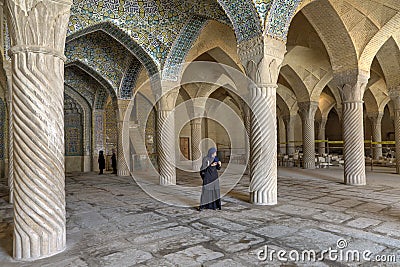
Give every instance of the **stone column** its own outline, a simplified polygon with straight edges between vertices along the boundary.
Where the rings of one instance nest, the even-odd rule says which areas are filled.
[[[8,0],[7,5],[12,44],[12,76],[13,90],[12,94],[14,163],[19,163],[14,165],[14,249],[13,254],[16,259],[31,260],[51,256],[64,250],[66,245],[65,206],[64,142],[63,94],[64,90],[64,48],[68,22],[72,1],[22,1]]]
[[[295,152],[295,145],[294,143],[295,139],[294,124],[296,115],[286,115],[282,117],[285,125],[286,133],[286,150],[288,155],[293,155]]]
[[[344,179],[346,184],[355,185],[366,185],[365,162],[363,120],[363,100],[364,91],[368,81],[368,77],[365,75],[356,75],[355,79],[351,74],[347,74],[343,79],[348,81],[343,82],[341,87],[343,95],[343,123],[344,157],[345,161],[344,172]]]
[[[93,171],[97,172],[99,171],[99,167],[98,162],[99,151],[103,150],[105,154],[104,132],[104,122],[105,110],[95,109],[93,110],[92,123],[93,127],[92,148],[93,146],[92,153],[93,153],[92,158],[92,165]]]
[[[245,143],[246,159],[248,159],[248,161],[246,167],[246,172],[249,176],[250,174],[250,169],[251,171],[250,162],[250,146],[249,141],[250,143],[251,122],[251,112],[250,108],[247,103],[246,103],[243,99],[241,104],[243,108],[243,116],[244,124],[246,132],[243,134],[245,134],[245,138],[248,138],[248,142]]]
[[[250,186],[249,186],[251,202],[258,205],[273,205],[277,204],[277,136],[276,113],[276,96],[277,82],[280,69],[286,49],[284,43],[267,36],[260,36],[240,44],[239,49],[239,54],[242,60],[244,66],[247,66],[246,72],[255,83],[249,86],[250,92],[251,126],[250,133],[250,151],[251,171]]]
[[[318,134],[318,139],[321,140],[325,140],[326,138],[326,129],[327,117],[322,117],[320,123],[319,121]],[[326,153],[326,143],[324,142],[320,143],[318,143],[319,151],[319,155],[322,155]]]
[[[14,190],[14,173],[13,138],[13,120],[12,93],[12,89],[13,85],[12,80],[12,71],[11,67],[8,63],[5,67],[5,70],[7,78],[7,97],[8,119],[8,138],[7,142],[8,154],[8,175],[9,197],[9,202],[13,204]]]
[[[118,120],[117,129],[118,133],[117,150],[117,176],[129,176],[130,174],[128,162],[129,158],[129,122],[127,117],[125,116],[130,100],[124,100],[120,99],[118,102],[118,112],[117,116]]]
[[[191,129],[191,146],[192,162],[192,167],[194,171],[199,171],[201,167],[201,158],[202,156],[200,148],[201,136],[202,127],[201,126],[202,118],[195,118],[190,121]]]
[[[179,91],[174,89],[169,92],[164,94],[161,98],[158,104],[157,117],[157,144],[158,160],[160,179],[160,185],[176,185],[176,164],[175,147],[176,143],[175,128],[175,121],[173,108],[174,108],[176,97]]]
[[[299,113],[301,117],[302,121],[303,141],[303,169],[315,169],[315,129],[314,125],[315,119],[315,113],[318,107],[318,102],[309,101],[311,102],[306,102],[298,103],[299,107]]]
[[[394,105],[394,126],[395,132],[396,152],[396,156],[395,154],[396,162],[396,173],[400,175],[400,86],[393,88],[390,89],[389,94]]]
[[[377,112],[373,113],[368,113],[367,115],[372,125],[372,136],[373,142],[381,142],[382,140],[382,129],[381,122],[384,114],[381,112]],[[373,158],[377,160],[381,158],[382,156],[382,147],[381,143],[376,145],[372,145],[374,146],[373,153]]]

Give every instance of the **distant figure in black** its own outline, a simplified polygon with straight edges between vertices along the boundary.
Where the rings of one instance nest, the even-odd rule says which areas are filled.
[[[199,211],[203,209],[213,209],[213,210],[217,209],[221,210],[220,189],[218,175],[217,171],[221,169],[221,163],[216,156],[218,150],[214,147],[209,149],[207,156],[203,158],[201,167],[200,172],[201,177],[203,180],[202,192],[201,197]]]
[[[111,173],[116,174],[117,174],[117,163],[116,154],[114,149],[112,149],[112,158],[111,156],[112,166],[113,172]]]
[[[103,174],[103,170],[105,169],[105,158],[103,152],[104,151],[99,151],[99,156],[98,160],[99,168],[100,170],[99,175],[102,174]]]

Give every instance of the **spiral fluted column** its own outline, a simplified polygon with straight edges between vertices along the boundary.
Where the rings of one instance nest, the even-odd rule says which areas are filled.
[[[176,172],[175,165],[176,167],[175,148],[175,132],[174,115],[172,111],[168,110],[157,110],[158,117],[157,124],[157,144],[158,158],[160,178],[160,185],[176,185]]]
[[[95,109],[93,110],[92,119],[92,124],[94,131],[93,129],[92,136],[92,148],[93,146],[92,155],[92,171],[98,172],[99,170],[98,158],[99,156],[99,151],[105,151],[104,129],[105,129],[104,121],[105,115],[105,110]]]
[[[342,91],[343,101],[343,108],[342,117],[344,149],[344,158],[345,162],[344,169],[344,183],[351,185],[366,185],[365,163],[364,140],[364,130],[363,100],[364,92],[370,75],[357,70],[348,72],[339,79],[339,83]]]
[[[319,121],[318,134],[318,139],[321,140],[325,140],[326,138],[326,127],[327,119],[326,117],[322,117],[320,123]],[[326,147],[325,149],[326,143],[324,142],[320,142],[319,144],[318,142],[318,147],[319,155],[322,155],[326,153]]]
[[[394,121],[395,131],[396,153],[396,173],[399,174],[400,174],[400,106],[395,109]]]
[[[65,198],[64,151],[64,113],[63,109],[64,97],[64,48],[67,25],[72,1],[53,1],[47,0],[19,1],[7,0],[7,6],[11,32],[12,48],[12,89],[14,168],[14,258],[22,260],[33,260],[53,255],[64,250],[66,245]]]
[[[251,169],[250,164],[251,164],[249,158],[250,160],[250,142],[251,122],[251,112],[250,108],[247,103],[246,103],[243,99],[241,104],[243,108],[243,116],[244,124],[246,132],[244,133],[245,135],[245,139],[249,140],[247,141],[249,142],[245,142],[245,148],[247,163],[246,168],[246,172],[249,176],[250,174]]]
[[[6,67],[7,85],[7,97],[8,119],[8,171],[8,175],[9,197],[9,202],[13,204],[14,190],[14,158],[13,153],[14,155],[13,146],[13,120],[12,93],[12,73],[11,66]]]
[[[345,167],[345,184],[362,185],[366,184],[365,167],[364,145],[363,136],[364,136],[363,129],[363,101],[348,101],[343,103],[343,133],[344,145]]]
[[[202,129],[201,126],[202,118],[195,118],[190,121],[191,128],[191,139],[192,169],[195,171],[199,171],[201,167],[201,149],[200,151],[201,133]]]
[[[383,117],[383,113],[379,112],[374,112],[376,113],[368,113],[367,115],[371,122],[372,126],[372,136],[373,142],[381,142],[382,140],[382,129],[381,122]],[[381,158],[382,156],[382,144],[376,144],[372,146],[374,146],[373,153],[373,158],[377,160]]]
[[[306,102],[298,103],[299,107],[299,112],[302,120],[303,142],[303,169],[315,169],[315,130],[314,123],[315,113],[318,107],[318,102],[309,101],[311,102]]]
[[[252,112],[251,117],[250,153],[251,169],[251,176],[250,185],[251,199],[252,203],[262,205],[273,205],[277,203],[277,142],[276,119],[276,90],[277,86],[272,85],[266,86],[257,86],[250,88],[250,103]]]
[[[289,155],[293,155],[295,152],[295,143],[294,145],[295,138],[294,125],[295,119],[295,115],[287,115],[282,117],[285,125],[286,133],[286,153]]]
[[[127,159],[125,156],[125,150],[129,149],[129,129],[126,124],[122,121],[119,121],[117,124],[118,135],[117,146],[117,175],[120,176],[130,176],[130,173],[128,165]]]
[[[130,176],[129,163],[129,122],[127,116],[125,116],[129,105],[130,100],[120,99],[118,101],[118,110],[117,119],[118,117],[117,130],[118,134],[117,141],[117,176]]]
[[[393,103],[394,107],[394,126],[395,132],[396,152],[396,156],[395,154],[396,162],[396,173],[400,175],[400,86],[398,86],[394,88],[390,88],[389,93],[389,95]]]

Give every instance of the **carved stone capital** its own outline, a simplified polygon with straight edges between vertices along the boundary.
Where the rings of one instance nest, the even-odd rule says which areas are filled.
[[[396,87],[389,88],[389,96],[393,102],[394,106],[394,109],[400,109],[400,86],[396,86]]]
[[[371,121],[374,125],[380,125],[381,123],[381,121],[384,115],[384,113],[380,112],[370,112],[366,114],[367,116]]]
[[[161,110],[170,111],[174,109],[176,100],[179,93],[179,88],[174,88],[167,92],[162,95],[158,102],[158,109]]]
[[[300,102],[298,103],[299,109],[299,114],[301,117],[303,121],[308,120],[314,120],[315,112],[317,111],[319,102],[309,101],[307,102]]]
[[[7,6],[13,53],[24,52],[41,52],[50,53],[58,56],[63,57],[67,27],[70,14],[70,8],[72,4],[72,0],[33,0],[29,1],[25,0],[6,0]]]
[[[286,52],[286,47],[284,43],[268,36],[260,36],[240,44],[238,53],[246,70],[247,75],[257,84],[276,84],[283,59]]]
[[[360,70],[350,70],[334,74],[334,78],[333,80],[336,85],[342,93],[342,98],[343,102],[362,102],[363,96],[370,77],[370,74]]]

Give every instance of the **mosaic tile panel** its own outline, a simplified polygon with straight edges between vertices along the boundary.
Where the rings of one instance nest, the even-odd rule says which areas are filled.
[[[142,47],[151,58],[156,62],[158,67],[164,62],[173,43],[184,26],[193,14],[198,15],[214,19],[229,24],[229,21],[224,12],[216,1],[209,0],[203,1],[181,0],[167,0],[163,1],[155,0],[134,0],[118,1],[74,0],[71,10],[71,15],[68,28],[68,35],[72,35],[81,30],[99,23],[108,22],[116,25],[129,37]]]
[[[136,84],[137,79],[139,75],[143,65],[137,60],[133,59],[125,73],[121,86],[119,94],[119,98],[124,99],[131,99],[132,97],[132,93]]]
[[[259,15],[262,27],[264,27],[265,23],[265,20],[270,9],[272,0],[253,0],[253,2],[256,8],[258,15]]]
[[[128,68],[129,64],[132,60],[132,56],[127,49],[126,49],[118,42],[102,31],[96,31],[68,42],[65,49],[65,54],[67,58],[67,64],[70,62],[79,61],[83,62],[101,75],[112,85],[116,91],[119,87],[125,71]]]
[[[94,154],[97,155],[98,155],[100,150],[104,150],[104,114],[102,110],[96,110],[94,113],[94,124],[95,129],[94,133],[95,143],[95,149]]]
[[[140,126],[145,127],[144,132],[145,130],[145,142],[147,151],[150,155],[156,153],[156,140],[155,136],[156,132],[156,114],[152,104],[141,94],[137,94],[134,108],[137,112],[137,118]],[[150,114],[147,113],[151,110]]]
[[[248,40],[263,33],[259,17],[256,10],[254,5],[251,1],[245,0],[218,0],[218,1],[225,11],[232,22],[238,42]]]
[[[83,156],[83,124],[82,117],[83,111],[79,105],[72,98],[65,94],[64,97],[64,118],[65,140],[65,156]]]
[[[78,92],[83,91],[85,87],[90,86],[94,101],[92,102],[97,109],[103,109],[104,107],[105,101],[110,94],[111,97],[114,103],[117,99],[115,90],[110,83],[106,80],[98,73],[90,67],[84,63],[79,61],[75,61],[66,65],[66,72],[71,68],[78,69],[80,73],[80,77],[77,81],[73,75],[66,76],[65,83],[69,85],[73,88],[77,87],[76,88]],[[71,84],[71,81],[76,82]]]
[[[92,107],[94,103],[95,97],[96,92],[99,86],[99,83],[81,69],[75,66],[67,66],[65,69],[65,85],[68,86],[81,95],[90,105]]]
[[[113,105],[111,101],[107,104],[105,111],[105,129],[106,139],[105,154],[107,155],[111,155],[112,153],[112,149],[117,149],[117,142],[118,134],[117,129],[116,112]]]
[[[193,16],[183,28],[181,33],[179,36],[170,52],[169,56],[163,69],[163,80],[169,80],[176,81],[180,72],[179,64],[183,63],[186,56],[195,41],[201,32],[207,21],[204,17]]]
[[[5,141],[6,119],[6,107],[4,102],[0,97],[0,159],[4,159],[5,147]]]
[[[294,15],[297,8],[301,2],[301,0],[275,0],[272,6],[269,14],[267,20],[266,29],[266,33],[271,36],[278,39],[286,41],[289,28],[292,19]]]
[[[79,37],[92,32],[101,30],[117,40],[133,54],[146,68],[150,75],[154,75],[154,74],[158,73],[158,67],[156,63],[144,49],[137,43],[126,33],[110,22],[103,22],[98,24],[91,26],[79,31],[72,34],[67,37],[67,43],[72,40]]]

